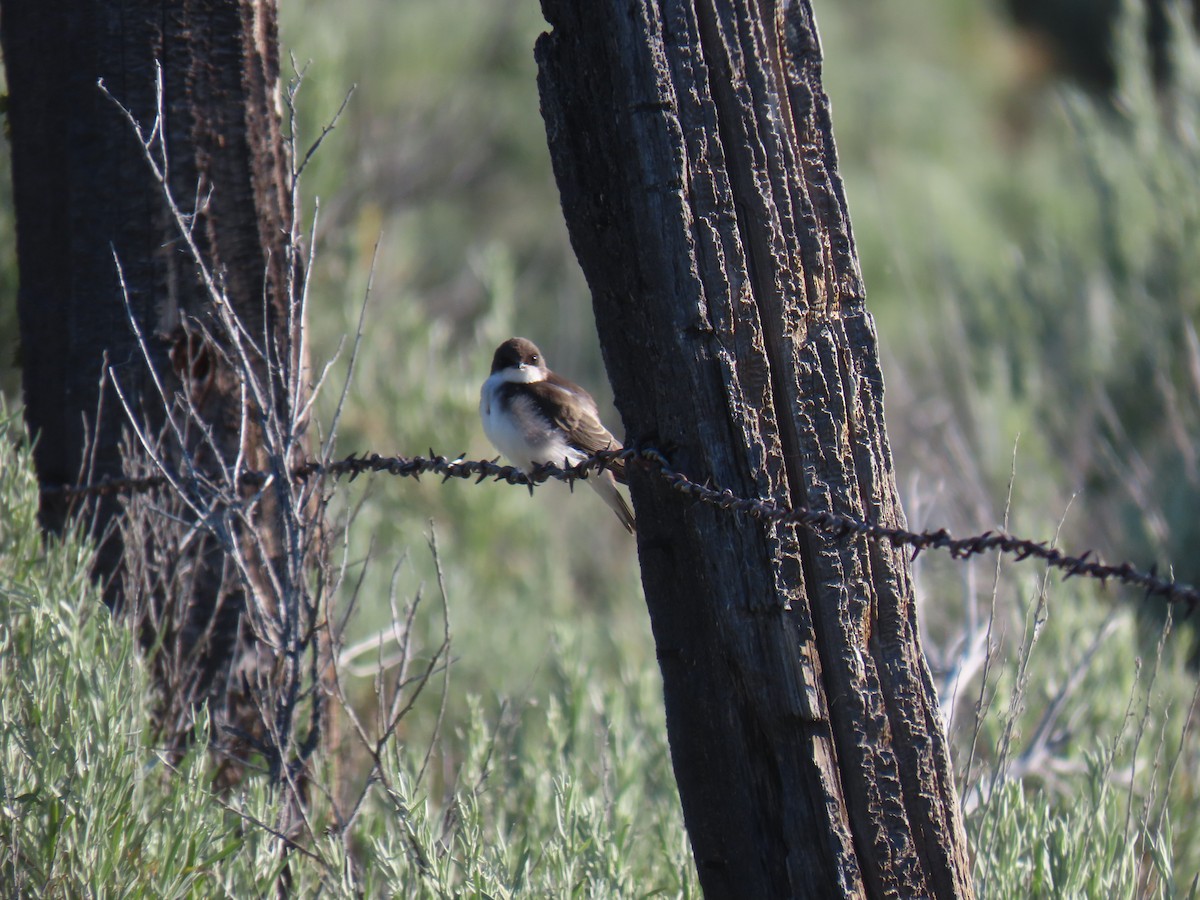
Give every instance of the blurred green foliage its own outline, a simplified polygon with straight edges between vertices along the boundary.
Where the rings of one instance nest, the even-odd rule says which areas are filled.
[[[154,703],[131,629],[111,618],[88,574],[91,549],[74,535],[45,544],[37,524],[37,486],[28,450],[17,446],[21,426],[0,402],[0,844],[0,883],[8,896],[190,896],[214,887],[216,871],[239,884],[245,897],[261,894],[272,882],[268,870],[255,864],[254,853],[239,855],[238,823],[211,800],[206,754],[198,750],[172,767],[154,750],[148,725]],[[271,809],[261,785],[251,785],[241,801],[262,811]],[[262,834],[249,836],[249,844],[268,845]]]
[[[892,367],[891,436],[902,470],[955,485],[946,517],[978,530],[981,515],[1004,494],[1015,436],[1022,435],[1016,497],[1039,506],[1028,528],[1045,528],[1077,491],[1085,513],[1063,530],[1070,542],[1102,545],[1110,555],[1173,566],[1183,580],[1200,579],[1194,510],[1200,487],[1195,446],[1200,424],[1200,353],[1195,337],[1200,197],[1197,193],[1200,83],[1196,44],[1180,19],[1172,49],[1177,81],[1167,94],[1156,97],[1147,62],[1140,9],[1128,3],[1119,38],[1121,77],[1115,97],[1098,101],[1062,85],[1039,84],[1026,47],[983,7],[945,1],[940,15],[921,16],[898,4],[862,5],[859,18],[826,14],[827,73],[848,195],[873,308]],[[955,476],[945,450],[958,443],[972,470]],[[879,67],[860,65],[863,42],[877,35]],[[974,489],[960,480],[983,485],[985,500],[970,501]]]
[[[258,823],[273,823],[278,798],[260,778],[249,778],[223,802],[214,796],[204,742],[208,721],[198,722],[196,749],[184,759],[173,759],[154,744],[151,679],[127,623],[113,620],[88,576],[89,548],[74,536],[45,543],[36,525],[37,489],[28,447],[21,445],[19,422],[0,405],[0,880],[6,897],[257,897],[272,894],[286,862],[294,895],[445,897],[464,891],[473,896],[559,896],[584,889],[581,896],[698,895],[669,766],[657,682],[646,671],[596,671],[573,627],[558,627],[546,674],[549,690],[509,703],[500,714],[471,699],[464,714],[448,719],[446,739],[438,744],[437,777],[420,779],[427,744],[407,738],[389,743],[382,756],[389,791],[369,792],[347,834],[323,830],[308,853],[282,858],[273,835]],[[331,821],[328,800],[361,788],[367,772],[338,769],[331,759],[317,773],[312,807],[317,822]]]

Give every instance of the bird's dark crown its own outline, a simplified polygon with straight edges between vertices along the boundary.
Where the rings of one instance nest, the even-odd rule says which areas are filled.
[[[495,352],[491,369],[493,373],[523,365],[545,367],[545,361],[536,345],[527,339],[519,337],[513,337],[500,345]]]

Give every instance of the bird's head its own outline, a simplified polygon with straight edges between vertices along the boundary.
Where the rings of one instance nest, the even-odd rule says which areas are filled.
[[[494,354],[491,371],[492,374],[500,373],[505,381],[520,383],[532,383],[545,380],[547,372],[544,360],[537,346],[527,339],[515,337],[506,341],[498,347]]]

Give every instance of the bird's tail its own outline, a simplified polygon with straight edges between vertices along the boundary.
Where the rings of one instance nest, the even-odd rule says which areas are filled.
[[[635,532],[635,519],[627,501],[618,488],[613,474],[608,471],[602,471],[587,479],[589,483],[609,507],[614,511],[624,527],[631,534]]]

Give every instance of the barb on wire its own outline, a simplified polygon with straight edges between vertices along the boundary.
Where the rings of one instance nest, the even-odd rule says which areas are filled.
[[[637,465],[660,476],[673,490],[714,507],[781,524],[796,524],[838,539],[853,535],[899,547],[912,547],[914,557],[926,549],[946,550],[957,560],[997,550],[1018,560],[1036,559],[1070,577],[1087,577],[1105,583],[1111,580],[1143,589],[1147,595],[1189,605],[1189,611],[1200,604],[1200,589],[1158,575],[1156,569],[1142,570],[1130,563],[1106,564],[1089,550],[1075,557],[1052,546],[997,530],[958,539],[945,529],[917,531],[881,524],[826,510],[787,506],[763,499],[739,497],[730,491],[706,486],[673,469],[663,454],[652,448],[627,448],[617,451],[601,451],[574,465],[542,464],[529,472],[491,460],[467,460],[465,454],[452,458],[430,452],[429,456],[351,456],[331,462],[307,461],[293,472],[300,480],[314,477],[355,478],[367,472],[417,478],[423,474],[437,474],[444,481],[455,479],[495,480],[532,487],[552,479],[570,483],[617,462]],[[166,473],[138,478],[111,479],[88,485],[43,485],[42,493],[78,497],[150,490],[170,483]],[[245,470],[240,479],[243,486],[257,488],[265,485],[271,473]]]

